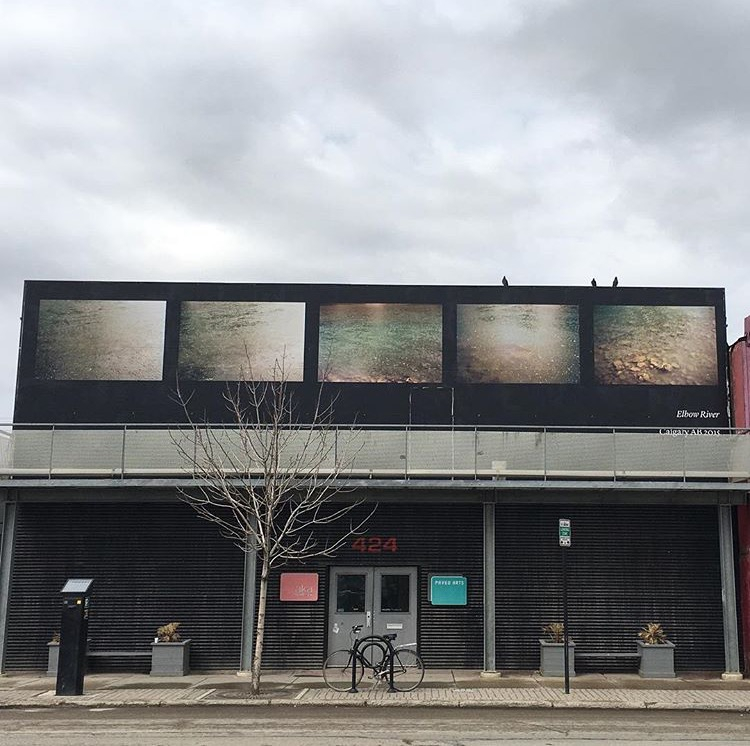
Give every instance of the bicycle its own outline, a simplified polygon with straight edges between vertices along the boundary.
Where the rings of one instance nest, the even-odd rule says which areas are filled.
[[[424,665],[419,655],[409,648],[417,643],[409,643],[394,647],[392,643],[397,637],[396,633],[384,635],[371,635],[360,639],[357,636],[363,625],[354,625],[350,633],[352,644],[350,648],[337,650],[330,654],[323,665],[323,676],[328,688],[341,692],[357,692],[356,688],[362,679],[366,670],[370,671],[369,677],[374,680],[373,686],[382,681],[387,681],[391,686],[391,691],[408,692],[418,687],[424,677]]]

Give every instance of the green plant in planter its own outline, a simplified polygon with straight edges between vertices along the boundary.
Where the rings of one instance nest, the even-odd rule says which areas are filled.
[[[669,642],[665,632],[661,624],[657,622],[649,622],[638,633],[638,638],[648,645],[663,645]]]
[[[560,644],[563,643],[564,637],[564,624],[559,622],[553,622],[542,627],[542,631],[546,634],[549,642]]]
[[[165,642],[172,643],[181,641],[181,636],[177,630],[181,626],[181,622],[171,622],[158,628],[156,635],[159,642]]]

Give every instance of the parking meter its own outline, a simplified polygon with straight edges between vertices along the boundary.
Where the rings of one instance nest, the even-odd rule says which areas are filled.
[[[86,661],[87,633],[89,610],[89,596],[93,579],[68,579],[61,591],[63,598],[60,631],[60,642],[56,690],[56,695],[82,695]]]

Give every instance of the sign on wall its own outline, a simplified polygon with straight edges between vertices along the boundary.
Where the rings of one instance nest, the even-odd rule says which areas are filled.
[[[318,587],[319,577],[317,573],[282,573],[280,579],[280,601],[295,602],[312,602],[318,600]]]
[[[467,580],[465,576],[452,575],[450,576],[432,576],[430,580],[430,600],[432,605],[467,605]]]

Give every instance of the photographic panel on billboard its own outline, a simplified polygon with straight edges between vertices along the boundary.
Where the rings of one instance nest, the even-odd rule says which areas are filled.
[[[435,304],[385,303],[337,303],[320,306],[318,381],[381,383],[436,383],[442,381],[442,306]]]
[[[163,379],[163,365],[166,310],[166,301],[126,300],[42,299],[39,303],[39,316],[34,373],[35,378],[53,380],[120,380],[151,381]]]
[[[623,385],[718,385],[715,308],[710,306],[609,305],[594,306],[593,340],[595,381],[600,384]]]
[[[505,383],[574,384],[580,382],[579,311],[576,305],[534,304],[458,304],[457,309],[457,379],[463,383]]]
[[[247,380],[278,380],[282,369],[285,381],[303,381],[305,304],[289,302],[185,301],[181,305],[178,364],[179,377],[187,380],[224,381]]]

